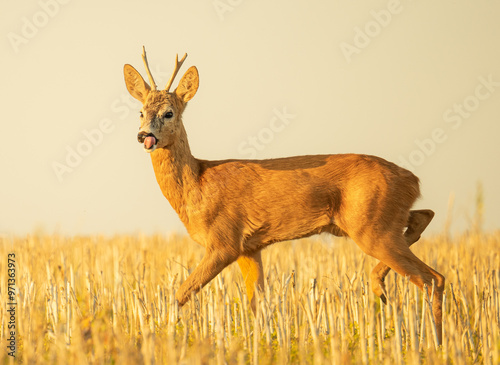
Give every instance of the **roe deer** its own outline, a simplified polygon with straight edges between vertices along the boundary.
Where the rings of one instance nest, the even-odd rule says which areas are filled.
[[[236,160],[208,161],[195,158],[191,153],[182,119],[183,110],[198,90],[199,78],[197,69],[193,66],[188,69],[173,92],[169,89],[186,56],[179,62],[177,58],[175,70],[166,88],[157,90],[143,47],[142,56],[151,86],[147,84],[137,70],[128,64],[124,66],[125,83],[130,94],[143,104],[140,114],[140,130],[137,137],[151,157],[156,178],[162,192],[176,211],[191,237],[207,249],[200,263],[175,293],[179,306],[184,305],[191,296],[233,262],[237,261],[242,272],[251,306],[255,312],[254,288],[264,288],[261,250],[272,243],[306,237],[324,232],[349,237],[366,253],[381,261],[371,273],[372,289],[385,303],[384,278],[391,269],[407,277],[421,289],[435,285],[433,311],[439,343],[442,335],[442,299],[445,281],[444,277],[421,261],[410,251],[409,246],[416,242],[434,216],[432,210],[409,210],[420,194],[418,178],[411,172],[376,156],[349,154],[302,156],[262,160]]]

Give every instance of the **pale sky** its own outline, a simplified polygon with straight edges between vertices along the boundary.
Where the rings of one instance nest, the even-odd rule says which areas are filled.
[[[195,64],[200,74],[200,88],[183,116],[193,154],[202,159],[248,158],[269,158],[308,154],[360,153],[377,155],[411,169],[420,177],[423,196],[414,207],[432,209],[437,213],[427,232],[438,233],[443,230],[450,194],[455,194],[452,229],[457,233],[468,228],[474,212],[477,182],[481,182],[484,190],[484,229],[500,229],[500,146],[500,2],[488,0],[398,1],[247,1],[243,0],[125,1],[38,0],[0,3],[0,17],[2,86],[0,90],[2,105],[0,157],[0,234],[27,234],[36,229],[67,234],[185,232],[179,219],[161,193],[155,179],[150,158],[137,141],[140,103],[129,97],[123,78],[123,64],[130,63],[146,76],[140,55],[143,44],[158,85],[163,86],[171,74],[176,53],[189,55],[180,74]]]

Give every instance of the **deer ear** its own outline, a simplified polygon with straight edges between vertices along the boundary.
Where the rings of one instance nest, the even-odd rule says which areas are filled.
[[[142,103],[146,100],[147,95],[148,95],[151,88],[144,80],[140,74],[132,65],[126,64],[124,67],[124,75],[126,86],[130,94],[136,99]]]
[[[191,66],[185,73],[180,81],[178,86],[174,92],[179,98],[185,102],[187,102],[193,98],[197,91],[199,84],[199,77],[197,69],[195,66]]]

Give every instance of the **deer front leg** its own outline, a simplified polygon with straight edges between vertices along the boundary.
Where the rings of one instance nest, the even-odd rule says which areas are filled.
[[[243,275],[246,287],[248,299],[250,300],[252,310],[255,315],[256,312],[256,299],[254,295],[254,291],[256,286],[259,290],[263,290],[264,286],[263,268],[262,264],[261,253],[259,250],[258,252],[252,255],[248,256],[240,256],[237,261]]]
[[[222,271],[226,267],[236,260],[238,256],[237,254],[228,252],[223,252],[219,249],[217,250],[208,250],[200,263],[180,287],[176,294],[176,299],[178,302],[179,306],[183,306],[190,298],[192,293],[196,293]]]

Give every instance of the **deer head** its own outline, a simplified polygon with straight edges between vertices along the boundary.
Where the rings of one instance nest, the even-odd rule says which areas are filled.
[[[179,63],[177,55],[175,69],[167,85],[164,90],[157,90],[153,77],[149,68],[144,47],[142,56],[151,86],[146,82],[135,68],[128,64],[124,65],[124,73],[126,86],[129,92],[132,96],[143,104],[140,114],[140,129],[137,138],[140,143],[144,145],[145,152],[151,152],[158,148],[167,148],[173,144],[177,140],[182,129],[182,114],[188,101],[192,99],[196,93],[199,83],[199,78],[197,69],[193,66],[186,71],[174,92],[168,92],[174,80],[187,55],[186,53]]]

